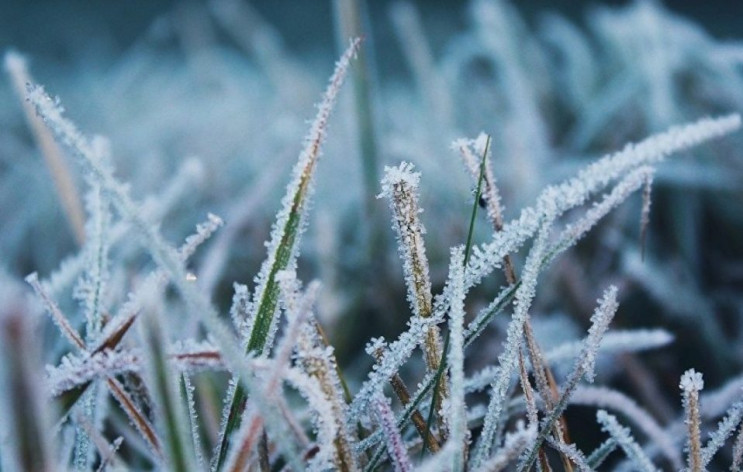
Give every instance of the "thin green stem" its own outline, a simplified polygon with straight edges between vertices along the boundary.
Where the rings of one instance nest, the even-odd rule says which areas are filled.
[[[488,135],[481,161],[477,187],[474,200],[470,219],[464,259],[464,268],[468,263],[471,250],[475,221],[481,195],[483,182],[485,173],[485,164],[490,144],[492,138]],[[438,386],[446,366],[446,357],[448,350],[450,339],[450,331],[447,331],[439,365],[434,380],[433,384]],[[430,431],[439,392],[439,387],[433,390],[432,400],[428,414],[424,440],[424,444],[428,444],[430,437]],[[422,446],[421,453],[421,459],[424,457],[426,448]]]

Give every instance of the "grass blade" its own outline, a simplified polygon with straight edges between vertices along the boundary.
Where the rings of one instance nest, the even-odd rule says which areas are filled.
[[[283,208],[279,213],[273,229],[267,257],[257,278],[254,324],[247,345],[247,352],[262,352],[270,343],[276,322],[279,294],[279,287],[276,277],[279,272],[291,267],[294,263],[298,252],[297,248],[306,217],[306,210],[312,190],[311,184],[325,134],[328,119],[352,58],[359,48],[360,40],[356,39],[351,44],[337,64],[305,143],[305,146],[294,169],[293,177],[283,201]],[[215,463],[219,469],[224,462],[229,446],[230,436],[239,427],[241,414],[245,407],[247,399],[246,393],[242,386],[238,385],[232,397],[225,427],[221,434]]]

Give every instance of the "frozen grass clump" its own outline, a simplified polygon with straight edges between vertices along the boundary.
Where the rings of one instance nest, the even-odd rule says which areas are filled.
[[[650,470],[739,468],[743,462],[740,326],[731,315],[743,302],[727,281],[717,289],[710,283],[736,272],[737,259],[720,260],[723,249],[707,246],[743,229],[731,199],[740,181],[740,72],[736,45],[723,44],[654,3],[639,2],[620,10],[594,9],[589,33],[556,16],[545,16],[534,33],[508,2],[473,1],[471,25],[438,54],[431,51],[416,7],[398,2],[389,13],[413,72],[413,88],[375,103],[389,114],[373,113],[359,96],[360,38],[346,44],[301,144],[301,122],[284,105],[304,103],[303,65],[291,59],[266,21],[237,0],[211,2],[210,16],[261,68],[224,58],[235,51],[196,47],[174,87],[157,90],[141,70],[161,70],[153,51],[132,53],[106,80],[95,81],[89,94],[122,113],[114,95],[94,90],[111,82],[119,90],[142,90],[131,106],[143,115],[138,127],[112,116],[112,140],[88,134],[30,74],[22,55],[9,51],[4,61],[54,183],[38,192],[65,212],[53,224],[75,236],[66,247],[22,239],[28,228],[43,229],[46,208],[33,208],[26,217],[2,214],[3,223],[19,223],[4,233],[0,330],[0,468],[4,470]],[[348,157],[371,131],[343,124],[377,118],[379,155],[386,161],[374,199],[350,183],[361,166]],[[27,193],[44,185],[27,163],[0,169],[4,207],[24,201],[17,186],[29,176]],[[191,121],[213,122],[218,136],[182,135]],[[30,144],[3,131],[0,148],[32,154]],[[203,154],[170,169],[173,152]],[[344,104],[343,91],[352,76],[357,102]],[[266,132],[253,123],[249,105],[260,108]],[[250,97],[252,86],[276,89],[276,95]],[[705,238],[695,233],[700,216],[707,224]],[[385,199],[392,228],[380,217]],[[719,275],[701,269],[719,261]],[[399,105],[416,101],[422,99],[405,114]],[[52,323],[36,322],[42,309]],[[679,199],[690,208],[680,217]]]

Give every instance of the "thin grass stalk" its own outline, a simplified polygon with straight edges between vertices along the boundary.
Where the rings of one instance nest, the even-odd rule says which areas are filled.
[[[388,198],[393,217],[393,225],[398,241],[400,257],[402,261],[409,302],[414,316],[422,318],[431,318],[433,308],[428,259],[426,253],[424,239],[425,230],[418,215],[422,212],[418,202],[420,174],[414,171],[412,164],[403,162],[399,167],[386,167],[382,187],[383,191],[380,195]],[[440,363],[441,353],[441,342],[438,328],[432,325],[427,329],[424,347],[425,359],[428,371],[436,371]]]
[[[582,405],[614,410],[628,419],[647,436],[667,459],[675,470],[681,470],[683,466],[683,461],[680,453],[676,447],[674,439],[646,410],[642,408],[632,399],[621,392],[602,387],[581,386],[573,393],[570,403],[574,405]]]
[[[449,330],[451,343],[448,355],[450,370],[450,382],[451,382],[449,407],[449,442],[452,446],[451,459],[451,471],[462,471],[466,469],[466,448],[468,432],[467,427],[467,410],[465,401],[464,348],[464,322],[465,312],[464,303],[465,299],[464,284],[465,256],[464,248],[460,246],[451,250],[450,272],[454,282],[449,324]]]
[[[538,451],[550,432],[559,422],[563,412],[567,407],[569,399],[583,377],[590,381],[594,379],[595,358],[597,354],[599,344],[618,308],[616,287],[611,286],[605,292],[591,319],[592,324],[584,343],[583,350],[577,359],[574,367],[565,383],[562,394],[543,422],[541,430],[525,459],[518,465],[518,472],[528,471],[538,455]],[[555,440],[564,443],[559,435],[555,434]]]
[[[610,434],[610,435],[633,463],[637,470],[641,472],[658,472],[658,469],[652,463],[643,450],[637,443],[630,433],[629,428],[621,426],[615,417],[602,410],[597,410],[597,421],[602,425],[602,430]]]
[[[643,188],[642,199],[642,205],[640,221],[640,234],[641,260],[644,261],[646,246],[647,232],[650,221],[651,190],[653,179],[651,174],[646,180]]]
[[[405,447],[405,444],[396,425],[395,418],[388,399],[380,392],[375,398],[374,403],[375,412],[381,428],[384,432],[384,436],[389,455],[392,460],[393,467],[396,472],[409,472],[413,470],[412,466]]]
[[[470,323],[466,331],[465,342],[465,348],[473,342],[492,319],[496,315],[504,310],[511,300],[519,283],[504,289],[494,302],[483,313]],[[403,428],[423,401],[437,381],[436,373],[430,374],[422,381],[418,390],[413,396],[411,401],[398,418],[398,428]],[[374,453],[372,459],[364,470],[367,472],[374,469],[380,459],[384,449],[381,445]],[[379,442],[382,438],[381,434],[375,433],[366,439],[367,448]]]
[[[276,313],[278,305],[279,287],[276,278],[277,272],[293,267],[298,251],[297,245],[306,219],[306,211],[311,193],[314,173],[324,139],[329,116],[347,72],[351,60],[359,50],[360,40],[354,39],[337,64],[334,74],[331,78],[295,169],[293,179],[283,200],[284,205],[277,217],[272,233],[268,256],[263,265],[257,280],[254,323],[247,344],[247,352],[260,353],[264,351],[269,343],[273,328],[276,324]],[[229,447],[230,435],[239,427],[241,414],[245,407],[247,396],[242,386],[238,385],[232,396],[228,415],[224,430],[220,434],[221,440],[217,455],[217,469],[223,464]]]
[[[535,242],[527,257],[521,284],[516,292],[516,297],[514,313],[511,321],[508,326],[505,350],[499,357],[500,370],[498,377],[493,383],[490,401],[481,436],[474,452],[473,467],[479,467],[490,457],[496,434],[500,424],[512,371],[517,362],[518,348],[523,338],[524,323],[528,318],[528,311],[536,292],[537,278],[539,274],[541,263],[546,247],[550,226],[554,216],[550,215],[541,221],[539,233]]]
[[[329,403],[334,418],[338,420],[335,424],[335,434],[333,438],[334,455],[333,460],[335,468],[342,471],[358,471],[358,461],[354,453],[354,445],[356,441],[351,429],[346,425],[347,407],[338,366],[332,348],[327,345],[327,341],[318,329],[319,325],[312,314],[311,305],[299,306],[299,310],[305,311],[308,321],[299,326],[300,330],[296,344],[296,360],[310,377],[316,379],[325,401]],[[316,288],[311,285],[308,289],[314,300]]]
[[[743,466],[743,423],[739,426],[739,430],[733,446],[733,458],[731,467],[731,471],[736,471],[740,470]]]
[[[28,70],[25,58],[16,52],[10,51],[5,54],[5,68],[10,76],[14,91],[21,102],[26,120],[40,149],[46,165],[52,177],[63,210],[72,233],[78,246],[82,246],[86,240],[85,227],[85,214],[82,200],[71,173],[64,158],[62,150],[54,139],[53,135],[44,125],[43,121],[35,112],[33,105],[25,101],[26,84],[33,82]]]
[[[231,368],[245,387],[258,394],[253,398],[257,405],[266,407],[269,403],[255,386],[252,371],[237,345],[231,332],[219,318],[218,314],[204,294],[196,290],[195,286],[189,282],[183,263],[176,250],[165,242],[158,229],[143,219],[141,212],[135,202],[129,197],[126,187],[115,179],[112,169],[100,163],[89,140],[81,133],[73,123],[63,117],[61,108],[40,87],[31,85],[29,89],[29,99],[61,141],[70,147],[76,154],[81,164],[93,177],[101,182],[116,208],[138,231],[145,244],[143,245],[159,266],[169,275],[177,290],[184,299],[191,314],[199,318],[220,345]],[[281,442],[277,444],[288,461],[298,468],[301,463],[299,453],[293,443]],[[279,437],[284,433],[284,422],[276,415],[269,423]],[[271,414],[270,409],[263,408],[265,414]]]
[[[740,115],[733,114],[713,119],[703,119],[682,126],[672,127],[668,131],[654,135],[636,144],[627,145],[623,150],[605,156],[582,170],[574,177],[556,186],[550,186],[540,195],[535,206],[523,210],[518,218],[504,225],[504,231],[494,234],[492,242],[476,246],[466,272],[466,291],[476,285],[500,263],[505,255],[515,251],[536,233],[542,224],[546,210],[560,214],[585,203],[587,199],[627,173],[639,172],[649,164],[659,162],[672,153],[729,133],[739,128],[741,123]],[[396,340],[390,344],[351,404],[351,421],[359,418],[381,383],[386,382],[408,358],[418,337],[419,324],[415,323]],[[433,319],[438,321],[448,309],[451,287],[447,283],[442,294],[435,299]],[[567,248],[560,245],[553,245],[542,258],[542,264],[547,264]],[[580,230],[566,235],[561,241],[571,244],[584,235]],[[501,295],[507,299],[521,288],[522,283],[518,280],[516,288],[510,287]],[[482,321],[491,316],[489,312],[476,319]],[[604,214],[612,207],[603,204]],[[584,219],[593,222],[582,227],[589,228],[596,220]],[[477,329],[483,329],[485,324],[479,324]]]
[[[488,216],[495,233],[503,231],[503,210],[500,196],[490,162],[490,152],[491,136],[481,133],[475,141],[459,140],[455,141],[454,147],[459,149],[466,166],[469,170],[472,177],[484,183],[482,198],[477,200],[486,207]],[[527,349],[532,365],[537,387],[546,404],[549,411],[559,395],[557,386],[552,373],[544,359],[534,336],[530,320],[526,320],[524,331]],[[510,254],[505,254],[502,265],[505,276],[509,285],[515,285],[517,278],[513,262]],[[555,436],[564,442],[568,435],[566,422],[561,418],[559,424],[555,428]],[[482,147],[482,157],[479,170],[476,164],[476,159],[472,151],[472,147]],[[564,467],[568,472],[572,470],[570,461],[559,451],[561,455]],[[546,471],[546,456],[545,452],[540,452],[540,459]],[[521,356],[519,362],[522,362]]]
[[[498,450],[493,456],[478,469],[471,469],[492,472],[498,472],[507,468],[510,463],[520,456],[523,452],[533,441],[536,437],[536,429],[532,427],[524,429],[522,424],[517,424],[517,431],[506,435],[503,447]]]
[[[196,463],[201,471],[206,469],[206,458],[201,441],[201,437],[199,433],[199,426],[195,400],[194,397],[195,387],[191,381],[190,375],[183,371],[180,375],[180,382],[181,390],[185,398],[188,410],[189,424],[194,454],[195,452]]]
[[[412,410],[411,419],[414,426],[424,442],[424,445],[430,452],[435,453],[440,450],[440,445],[437,439],[430,432],[426,421],[418,409]],[[395,373],[390,379],[390,384],[393,390],[404,407],[410,406],[411,400],[410,393],[404,381],[399,373]],[[378,361],[381,356],[381,349],[373,354]]]
[[[588,466],[596,470],[606,459],[616,449],[618,445],[614,438],[610,438],[605,441],[598,447],[586,458],[586,462]]]
[[[704,385],[702,374],[690,369],[681,376],[680,387],[682,391],[685,417],[684,421],[687,427],[687,470],[690,472],[701,472],[704,468],[704,464],[702,458],[701,433],[701,425],[699,409],[699,392],[703,389]]]
[[[152,449],[156,456],[160,456],[160,442],[150,422],[136,407],[134,402],[118,381],[111,377],[107,377],[106,383],[112,394],[118,401],[132,422]],[[33,273],[26,277],[26,281],[30,284],[40,299],[44,302],[46,309],[55,321],[63,335],[76,347],[83,352],[87,351],[85,343],[76,331],[72,328],[64,315],[38,281],[37,273]],[[87,390],[89,382],[72,391],[72,395],[67,397],[62,405],[64,412],[68,411]],[[115,339],[120,340],[123,334]],[[124,326],[131,326],[131,322]]]
[[[165,454],[167,466],[170,470],[187,472],[193,468],[196,463],[193,444],[187,434],[184,406],[177,385],[177,380],[173,375],[167,361],[167,355],[165,351],[166,340],[158,311],[161,307],[153,303],[147,309],[147,315],[142,326],[142,335],[147,353],[147,366],[150,390],[155,401],[155,407],[165,439]],[[153,297],[158,295],[153,293]]]

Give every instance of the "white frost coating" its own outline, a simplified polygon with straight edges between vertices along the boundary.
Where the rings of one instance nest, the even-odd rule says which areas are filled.
[[[106,350],[91,356],[84,354],[80,356],[69,354],[62,358],[59,365],[55,367],[47,366],[47,385],[51,395],[55,396],[99,377],[113,376],[127,372],[139,372],[141,368],[141,353],[137,351],[114,351]]]
[[[540,218],[546,210],[563,212],[584,203],[588,197],[605,187],[612,181],[640,166],[660,162],[669,154],[734,131],[740,127],[740,115],[734,114],[714,119],[707,117],[696,122],[672,128],[665,132],[652,136],[637,144],[628,144],[623,150],[607,155],[584,169],[575,177],[557,186],[550,187],[541,194],[535,206],[524,209],[519,217],[504,225],[503,231],[495,233],[491,242],[480,246],[474,246],[465,276],[465,292],[478,283],[501,263],[504,256],[515,251],[536,232],[540,224]],[[404,352],[396,352],[392,349],[385,350],[381,360],[375,363],[372,373],[352,405],[352,418],[358,418],[369,401],[371,394],[396,371],[409,356],[408,348],[414,340],[421,341],[424,332],[418,331],[412,333],[409,329],[389,346],[405,346]],[[434,304],[434,318],[440,320],[449,308],[451,296],[451,281],[447,281],[443,293],[436,297]]]
[[[611,437],[615,439],[628,457],[641,472],[653,472],[660,471],[653,464],[631,435],[629,428],[622,427],[614,416],[609,414],[604,409],[597,411],[597,421],[602,425],[602,431],[607,432]]]
[[[146,221],[158,221],[174,206],[183,199],[184,194],[192,189],[203,177],[203,165],[196,158],[190,158],[179,168],[176,174],[167,184],[164,191],[156,195],[147,198],[141,206],[141,213]],[[58,297],[65,289],[85,267],[85,253],[82,252],[64,259],[57,270],[43,284],[51,296]],[[108,238],[109,245],[113,246],[125,236],[130,228],[129,222],[121,221],[111,227]]]
[[[600,341],[615,313],[618,305],[616,300],[617,288],[611,285],[604,293],[603,297],[599,300],[599,304],[591,318],[592,323],[580,354],[576,360],[573,368],[566,381],[559,399],[555,406],[551,408],[542,424],[541,432],[537,440],[531,447],[526,459],[519,464],[519,470],[525,470],[524,466],[528,469],[536,458],[537,451],[547,436],[546,432],[550,431],[564,411],[568,404],[570,397],[576,389],[581,378],[585,377],[589,382],[593,382],[596,351],[598,350]]]
[[[681,378],[679,386],[685,393],[700,392],[704,388],[704,384],[703,377],[701,373],[697,372],[693,369],[688,369],[690,370],[685,371]]]
[[[276,362],[289,364],[289,354],[295,350],[295,364],[303,369],[306,374],[316,379],[325,398],[332,410],[332,416],[321,421],[334,421],[334,435],[332,439],[332,462],[339,468],[346,468],[350,470],[358,470],[357,460],[354,453],[355,438],[345,422],[348,416],[348,407],[345,400],[333,348],[327,345],[318,333],[318,324],[312,312],[312,307],[317,297],[319,282],[311,283],[303,296],[299,296],[299,285],[294,272],[282,271],[277,275],[281,288],[284,308],[290,323],[275,355]]]
[[[687,467],[689,471],[694,471],[701,470],[702,465],[701,448],[701,424],[699,406],[699,393],[704,387],[704,381],[701,373],[697,372],[693,369],[689,369],[682,375],[679,386],[682,391],[684,414],[684,421],[687,427],[687,443],[686,447],[687,457]]]
[[[253,371],[235,338],[204,294],[193,284],[187,282],[187,275],[178,251],[165,241],[157,228],[146,221],[138,207],[129,195],[127,187],[116,180],[111,169],[100,164],[93,153],[88,142],[72,123],[62,116],[62,108],[45,94],[42,87],[31,85],[29,89],[29,99],[42,117],[58,138],[73,150],[84,169],[95,177],[110,196],[111,200],[117,211],[137,229],[144,242],[143,246],[150,254],[163,271],[167,274],[185,300],[191,314],[199,318],[204,324],[219,345],[232,372],[238,376],[251,394],[256,406],[270,416],[270,420],[265,423],[270,432],[278,437],[288,433],[285,423],[278,415],[271,415],[268,399],[264,397],[254,383]],[[293,443],[280,442],[279,446],[291,464],[298,467],[301,461]]]
[[[38,274],[34,272],[26,276],[25,280],[34,290],[36,294],[42,301],[47,311],[64,336],[75,346],[81,350],[85,350],[85,343],[76,331],[72,327],[67,319],[56,304],[41,285],[38,279]]]
[[[374,337],[369,340],[365,347],[365,352],[370,356],[374,357],[377,352],[383,350],[388,346],[384,338],[385,337]]]
[[[593,382],[595,375],[595,362],[596,356],[601,340],[616,312],[618,305],[616,298],[617,296],[617,287],[611,286],[605,292],[597,308],[591,318],[591,326],[580,357],[581,361],[580,365],[583,375],[589,382]]]
[[[512,375],[516,368],[519,350],[523,340],[524,330],[524,325],[529,316],[528,312],[536,292],[537,280],[542,258],[545,253],[550,226],[555,216],[554,212],[550,211],[544,220],[538,236],[527,258],[522,275],[522,281],[515,295],[514,308],[512,319],[508,326],[504,350],[498,357],[500,369],[497,378],[493,381],[491,394],[481,436],[474,452],[473,465],[476,468],[480,466],[489,458],[499,425]]]
[[[467,273],[467,289],[475,284],[500,264],[504,255],[514,252],[523,242],[534,234],[538,228],[539,218],[547,208],[551,208],[559,214],[584,203],[588,197],[635,168],[660,162],[670,154],[737,130],[741,124],[740,114],[733,114],[717,118],[704,118],[689,124],[673,127],[665,132],[654,135],[636,144],[628,144],[620,151],[605,156],[582,170],[574,177],[556,186],[551,186],[544,190],[539,197],[535,206],[522,210],[520,217],[506,224],[503,231],[495,234],[491,242],[474,248]]]
[[[667,433],[647,411],[642,408],[631,398],[621,392],[603,387],[579,386],[571,397],[570,404],[585,405],[614,410],[620,413],[629,420],[651,439],[652,443],[658,447],[663,455],[669,459],[675,470],[683,468],[683,460],[675,444],[674,438]]]
[[[393,227],[397,238],[400,258],[403,263],[403,270],[408,291],[407,297],[414,315],[426,317],[430,316],[432,305],[431,284],[429,276],[429,266],[423,238],[425,230],[418,216],[422,211],[419,205],[419,189],[420,173],[413,171],[413,165],[404,161],[397,167],[385,167],[385,175],[381,182],[382,186],[382,192],[378,197],[387,197],[393,216]]]
[[[388,452],[391,457],[395,472],[408,472],[413,470],[404,442],[397,427],[392,409],[388,399],[380,391],[373,397],[372,404],[373,408],[381,428],[383,430]]]
[[[211,235],[224,225],[223,221],[219,216],[209,213],[206,221],[197,225],[196,229],[196,233],[187,237],[184,245],[182,245],[179,251],[181,257],[184,261],[190,258],[195,252],[198,247],[211,237]]]
[[[622,203],[626,198],[646,183],[648,179],[652,179],[654,169],[648,166],[642,166],[630,172],[616,184],[608,194],[606,194],[602,200],[591,207],[585,213],[578,221],[567,225],[560,235],[559,240],[558,247],[565,248],[573,245],[586,234],[605,216],[612,210]]]
[[[368,377],[354,398],[350,406],[349,427],[353,427],[353,422],[366,415],[368,406],[375,392],[380,390],[382,386],[398,371],[400,366],[409,358],[413,351],[423,340],[430,327],[439,323],[443,317],[422,318],[413,316],[408,322],[408,329],[401,334],[398,339],[388,344],[380,359],[373,365]]]
[[[718,428],[710,434],[710,438],[705,446],[702,450],[701,456],[703,466],[706,467],[711,461],[715,453],[722,447],[729,436],[733,433],[735,429],[740,423],[743,416],[743,401],[738,401],[728,409],[725,418],[718,423]],[[740,457],[736,460],[739,464]],[[734,466],[731,470],[737,470]],[[736,452],[738,451],[734,451],[734,460]]]
[[[86,321],[86,342],[89,344],[97,340],[102,328],[102,313],[104,309],[103,302],[109,278],[109,259],[108,255],[110,226],[112,218],[110,204],[98,183],[90,181],[91,189],[86,197],[86,208],[89,216],[86,225],[86,242],[84,249],[86,264],[86,269],[79,279],[74,291],[75,297],[82,302],[84,308]]]
[[[185,388],[187,410],[188,408],[189,423],[193,444],[196,460],[200,470],[206,470],[205,454],[200,440],[198,416],[194,396],[195,388],[191,381],[190,377],[187,373],[183,373],[182,376]]]
[[[635,352],[663,347],[673,342],[674,338],[670,332],[660,328],[655,329],[617,330],[606,333],[599,348],[598,353],[605,354],[628,352]],[[581,351],[583,344],[580,340],[561,344],[545,353],[545,359],[552,364],[569,359],[574,359]]]
[[[459,139],[453,142],[452,147],[459,151],[469,172],[473,182],[477,185],[479,181],[482,157],[484,154],[488,145],[489,136],[482,131],[475,140]],[[503,226],[503,215],[502,213],[504,209],[490,162],[491,158],[491,153],[489,149],[486,158],[481,192],[485,199],[488,217],[490,221],[494,223],[497,229]]]
[[[230,315],[233,325],[238,333],[241,340],[243,341],[244,347],[247,347],[247,343],[253,319],[249,317],[253,312],[249,291],[247,285],[237,283],[233,283],[233,296],[230,311]]]
[[[554,440],[550,436],[547,440],[552,446],[568,458],[576,465],[578,470],[582,472],[593,472],[593,469],[588,464],[585,455],[573,444],[568,444]]]
[[[296,368],[287,369],[286,380],[294,386],[307,401],[313,412],[313,421],[317,434],[317,443],[320,451],[309,461],[308,470],[329,470],[333,468],[334,448],[334,442],[342,419],[337,417],[331,401],[326,397],[322,387],[317,379],[308,375]]]
[[[464,469],[464,449],[467,438],[467,416],[465,400],[464,350],[464,252],[463,247],[459,246],[451,250],[450,274],[452,274],[453,289],[449,322],[450,332],[450,347],[448,355],[450,371],[449,424],[449,441],[452,445],[451,463],[449,469],[455,471]]]
[[[304,146],[292,171],[292,178],[286,189],[281,206],[271,230],[270,239],[266,244],[267,256],[254,280],[256,285],[254,293],[254,310],[259,310],[268,294],[267,290],[273,270],[277,262],[278,250],[281,245],[286,243],[285,239],[291,229],[288,224],[292,215],[300,218],[295,230],[296,234],[294,242],[291,246],[288,260],[284,269],[294,269],[300,241],[307,222],[307,210],[313,190],[313,177],[317,162],[321,154],[321,147],[325,139],[327,123],[350,64],[360,45],[360,39],[355,38],[337,63],[333,74],[318,107],[318,112],[304,141]],[[263,349],[264,353],[269,351],[278,325],[276,313],[277,307],[270,315],[271,324]]]
[[[529,444],[533,443],[537,435],[536,424],[524,429],[524,423],[520,421],[516,425],[516,430],[506,434],[503,447],[496,451],[494,455],[479,468],[473,470],[485,472],[498,472],[506,468],[512,462],[519,457]]]

